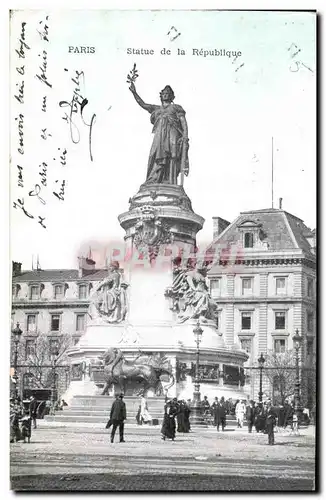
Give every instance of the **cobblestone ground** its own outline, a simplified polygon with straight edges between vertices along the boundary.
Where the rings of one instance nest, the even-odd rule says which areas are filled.
[[[34,430],[30,444],[18,442],[11,445],[11,488],[17,491],[81,490],[134,491],[216,491],[220,490],[261,491],[310,491],[314,490],[315,461],[314,433],[312,429],[303,431],[300,436],[293,436],[289,432],[276,433],[275,446],[267,446],[267,434],[249,434],[242,430],[218,434],[214,428],[195,430],[189,434],[178,434],[175,442],[161,440],[160,429],[156,427],[127,427],[125,431],[125,443],[116,442],[111,445],[108,432],[102,428],[44,427]]]

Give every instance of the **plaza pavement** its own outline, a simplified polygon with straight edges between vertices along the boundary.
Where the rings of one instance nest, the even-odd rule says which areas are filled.
[[[275,446],[267,446],[267,434],[248,433],[246,429],[236,429],[218,433],[215,428],[194,428],[190,434],[177,434],[175,441],[162,441],[159,426],[137,426],[127,422],[125,428],[125,443],[120,443],[117,433],[114,444],[110,443],[109,432],[101,425],[77,426],[41,422],[37,430],[33,430],[31,444],[19,442],[11,444],[11,487],[16,490],[91,489],[144,491],[142,487],[148,482],[146,489],[156,492],[155,488],[167,491],[174,490],[205,489],[234,489],[243,491],[252,490],[313,490],[315,474],[315,439],[313,427],[300,430],[299,437],[283,430],[275,434]]]

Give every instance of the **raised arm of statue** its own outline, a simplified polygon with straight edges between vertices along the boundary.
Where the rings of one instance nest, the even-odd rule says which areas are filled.
[[[152,113],[155,108],[155,106],[150,104],[146,104],[141,98],[136,91],[135,85],[132,81],[129,88],[133,95],[137,103],[144,109],[150,113]]]

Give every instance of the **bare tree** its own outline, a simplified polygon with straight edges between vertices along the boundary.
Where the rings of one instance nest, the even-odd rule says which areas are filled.
[[[287,399],[292,399],[295,393],[296,371],[295,359],[296,355],[294,350],[289,350],[283,353],[276,353],[270,350],[266,358],[264,373],[273,388],[273,394],[275,402],[282,403]],[[301,360],[299,367],[299,372],[301,392],[301,403],[305,405],[308,403],[311,405],[311,401],[315,401],[316,389],[316,366],[315,359],[310,359],[309,363],[305,360]]]
[[[59,335],[55,337],[50,337],[40,334],[35,339],[30,348],[30,352],[26,354],[24,345],[21,345],[19,349],[19,365],[24,368],[24,372],[30,376],[30,382],[36,388],[46,388],[50,387],[53,379],[53,372],[51,356],[51,350],[55,349],[57,353],[55,360],[56,365],[66,362],[66,354],[68,349],[71,345],[71,336],[67,334]]]
[[[273,388],[273,394],[275,403],[284,403],[285,400],[293,397],[295,392],[296,371],[295,368],[295,354],[293,350],[289,350],[283,353],[277,353],[273,351],[269,351],[266,358],[264,374],[267,378]]]

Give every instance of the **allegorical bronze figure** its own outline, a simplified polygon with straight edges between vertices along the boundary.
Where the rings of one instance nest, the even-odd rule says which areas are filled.
[[[175,96],[171,86],[166,86],[160,93],[161,105],[146,104],[137,93],[134,82],[130,78],[130,89],[136,101],[140,106],[151,114],[150,120],[153,125],[153,130],[154,136],[152,145],[149,156],[146,183],[150,184],[155,183],[177,184],[178,177],[180,173],[180,184],[183,185],[183,181],[184,175],[188,176],[189,168],[188,151],[189,145],[188,132],[188,128],[184,109],[179,105],[174,103]]]

